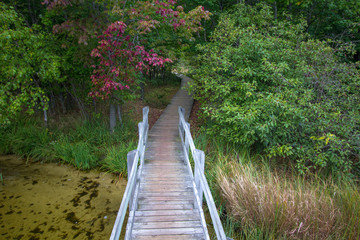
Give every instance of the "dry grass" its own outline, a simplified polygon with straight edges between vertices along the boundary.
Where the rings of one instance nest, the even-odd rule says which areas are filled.
[[[227,211],[235,220],[241,223],[242,228],[247,236],[247,239],[254,239],[249,236],[254,229],[260,230],[263,239],[359,239],[360,235],[359,225],[360,215],[360,197],[358,189],[354,188],[349,185],[346,189],[337,187],[331,183],[327,183],[317,179],[311,181],[300,178],[283,177],[279,174],[274,173],[267,169],[257,169],[251,164],[241,164],[232,162],[225,167],[218,168],[217,180],[222,191],[223,197],[225,198]],[[259,231],[255,231],[257,236],[259,238]]]

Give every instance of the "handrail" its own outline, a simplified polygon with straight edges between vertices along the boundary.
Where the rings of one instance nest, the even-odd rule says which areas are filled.
[[[112,232],[109,240],[119,240],[124,220],[127,210],[129,203],[130,205],[130,212],[132,211],[136,204],[133,202],[135,198],[132,197],[139,185],[140,176],[142,168],[144,162],[144,158],[145,148],[147,140],[149,126],[148,123],[148,117],[149,107],[143,107],[143,121],[138,124],[139,130],[139,140],[138,145],[136,150],[129,152],[128,157],[128,181],[122,200]],[[140,165],[138,164],[140,160]]]
[[[208,183],[204,174],[205,155],[203,151],[196,149],[190,130],[190,123],[186,122],[184,116],[185,110],[180,106],[178,110],[179,114],[179,132],[183,147],[185,156],[186,163],[195,182],[195,186],[196,186],[194,190],[195,194],[195,202],[198,206],[197,205],[198,209],[202,209],[202,199],[204,194],[206,201],[210,213],[214,228],[216,233],[217,239],[221,240],[225,240],[227,239],[214,202]],[[193,174],[189,159],[189,146],[194,162],[194,172]]]

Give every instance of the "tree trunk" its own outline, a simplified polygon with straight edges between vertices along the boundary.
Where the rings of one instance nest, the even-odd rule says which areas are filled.
[[[140,89],[141,95],[141,99],[143,102],[144,98],[144,82],[141,82],[140,85],[141,91]]]
[[[93,98],[92,100],[94,108],[94,111],[96,115],[97,113],[97,105],[95,99]]]
[[[122,119],[121,112],[121,108],[120,104],[117,104],[117,112],[118,116],[119,124],[122,125]]]
[[[115,105],[112,103],[110,103],[110,113],[109,117],[110,129],[110,133],[113,133],[116,125],[116,112]]]
[[[66,108],[63,94],[61,92],[58,97],[59,101],[62,111],[63,114],[66,114]]]
[[[44,107],[43,109],[44,117],[44,125],[46,129],[48,126],[48,122],[47,111]]]
[[[83,119],[87,120],[89,119],[89,115],[86,110],[84,105],[80,98],[77,96],[76,89],[73,83],[71,82],[70,81],[72,89],[72,93],[69,91],[68,91],[71,95],[77,104],[81,114],[83,118]]]
[[[277,3],[278,2],[274,1],[274,19],[277,20]]]

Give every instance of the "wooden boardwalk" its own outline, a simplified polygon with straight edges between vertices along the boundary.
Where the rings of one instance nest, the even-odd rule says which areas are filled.
[[[210,240],[203,210],[203,197],[205,196],[206,201],[216,235],[218,240],[227,240],[208,184],[204,172],[205,156],[203,151],[196,149],[190,131],[190,125],[186,122],[194,101],[183,88],[177,93],[153,127],[148,133],[148,107],[143,108],[143,121],[139,123],[139,141],[137,149],[128,153],[128,182],[113,229],[110,240],[151,239],[187,240],[196,239]],[[129,209],[125,235],[121,235],[127,209]],[[190,79],[182,76],[182,87],[186,85]]]
[[[188,116],[192,106],[193,101],[186,91],[181,89],[176,94],[161,116],[149,132],[148,136],[147,147],[138,195],[137,209],[132,220],[131,239],[205,239],[206,229],[205,220],[201,221],[201,217],[198,210],[194,208],[194,195],[192,182],[185,164],[183,151],[179,135],[178,127],[179,123],[178,106],[183,106],[187,111],[186,115]],[[185,78],[183,84],[188,83]]]

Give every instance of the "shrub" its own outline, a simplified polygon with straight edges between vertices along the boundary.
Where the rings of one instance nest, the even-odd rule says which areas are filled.
[[[329,172],[349,172],[359,160],[360,130],[360,111],[359,102],[360,74],[355,64],[342,62],[341,55],[351,53],[351,48],[346,48],[348,52],[330,48],[326,42],[309,39],[305,31],[306,25],[303,21],[293,25],[288,21],[275,21],[269,6],[261,4],[251,6],[240,4],[230,13],[222,15],[218,26],[214,32],[210,43],[197,47],[200,53],[198,60],[200,64],[193,71],[195,80],[192,86],[195,99],[201,100],[205,116],[211,119],[208,132],[214,135],[221,136],[236,144],[265,152],[270,158],[292,160],[302,174],[313,169],[323,169]]]

